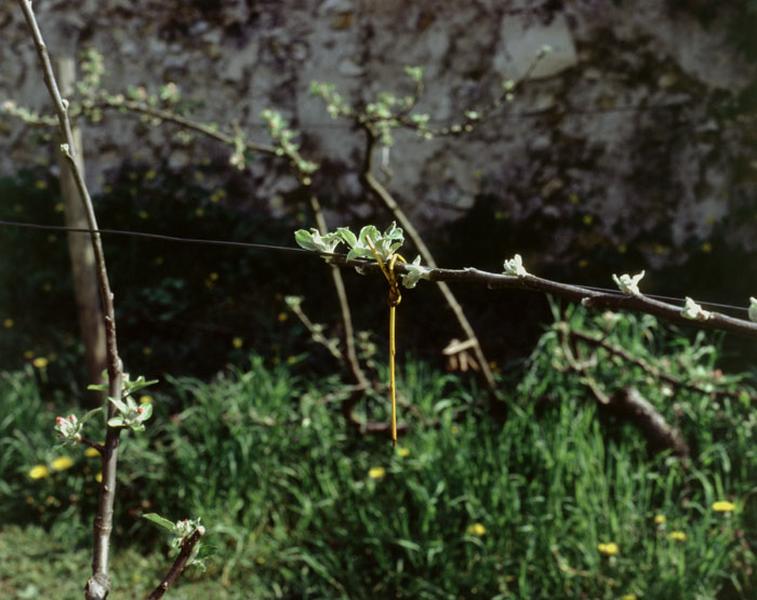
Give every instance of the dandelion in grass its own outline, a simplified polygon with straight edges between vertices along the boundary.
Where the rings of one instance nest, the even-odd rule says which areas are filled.
[[[35,368],[40,369],[44,369],[48,366],[49,362],[47,358],[43,357],[36,357],[32,362],[32,364]]]
[[[373,480],[377,481],[383,479],[386,475],[386,471],[384,467],[376,466],[378,467],[373,467],[369,469],[368,473],[368,477]]]
[[[410,456],[411,452],[409,448],[403,447],[401,447],[397,449],[397,453],[399,457],[404,458]]]
[[[654,523],[659,526],[665,525],[666,521],[666,519],[665,515],[661,514],[657,514],[654,518]]]
[[[619,547],[616,543],[612,542],[606,543],[601,543],[596,546],[600,554],[607,556],[616,556],[619,552]]]
[[[685,542],[687,539],[687,535],[684,531],[676,530],[675,531],[671,531],[668,537],[670,540],[678,542]]]
[[[485,526],[481,522],[477,522],[469,525],[466,530],[466,533],[471,536],[479,537],[483,537],[487,531]]]
[[[28,478],[35,480],[44,478],[49,475],[49,469],[44,465],[36,465],[30,469],[28,473]]]
[[[621,595],[621,600],[637,600],[637,595],[633,593],[629,593],[622,596]]]
[[[734,511],[736,507],[734,503],[727,501],[717,501],[712,504],[712,510],[716,512],[725,513],[729,513]]]
[[[96,449],[92,447],[87,447],[85,451],[84,452],[84,456],[88,458],[96,458],[100,456],[100,452]]]
[[[94,478],[96,482],[101,483],[103,478],[101,472],[99,472],[95,474]]]
[[[50,464],[53,470],[58,471],[64,471],[74,466],[74,461],[71,457],[67,456],[62,456],[54,459]]]

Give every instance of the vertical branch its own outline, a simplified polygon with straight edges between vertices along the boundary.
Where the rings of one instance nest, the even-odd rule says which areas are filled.
[[[367,187],[377,196],[392,213],[413,242],[426,264],[433,269],[437,269],[437,264],[432,254],[417,230],[404,212],[389,192],[372,174],[372,157],[376,139],[374,134],[369,125],[363,124],[362,127],[366,134],[367,140],[362,173],[362,178]],[[438,281],[437,286],[466,336],[474,343],[473,349],[477,360],[481,367],[481,373],[490,391],[497,397],[497,389],[495,380],[487,359],[484,354],[477,336],[462,307],[450,288],[445,282]]]
[[[113,299],[96,218],[91,198],[77,161],[77,148],[68,114],[68,101],[62,98],[55,77],[47,48],[35,18],[30,0],[17,0],[23,12],[42,67],[46,86],[51,97],[58,120],[62,139],[61,150],[68,163],[84,207],[88,226],[91,232],[91,241],[94,254],[100,298],[104,311],[107,364],[109,383],[108,396],[121,399],[122,383],[122,365],[118,354]],[[116,474],[120,429],[107,427],[102,463],[102,479],[97,511],[94,523],[93,574],[86,584],[85,593],[86,600],[105,600],[110,590],[110,581],[108,573],[109,554],[116,486]],[[109,403],[108,415],[113,416],[115,407]]]
[[[107,363],[104,319],[99,294],[94,252],[91,243],[81,234],[69,233],[67,237],[76,305],[80,332],[84,348],[89,383],[100,384]],[[77,185],[66,158],[61,155],[59,161],[61,190],[63,198],[65,223],[67,227],[84,228],[88,226],[86,211],[79,194]],[[56,61],[61,94],[64,98],[74,92],[76,66],[73,56],[63,56]],[[84,173],[83,150],[81,146],[81,130],[74,125],[71,129],[77,152],[76,159],[79,170]],[[100,395],[97,400],[103,400]]]
[[[330,268],[332,278],[336,291],[341,310],[341,314],[344,330],[345,344],[347,360],[355,380],[359,387],[364,390],[368,388],[370,384],[359,363],[356,350],[353,321],[346,291],[340,268],[331,263]],[[328,233],[328,229],[320,202],[315,195],[311,194],[309,199],[319,233],[324,236]]]

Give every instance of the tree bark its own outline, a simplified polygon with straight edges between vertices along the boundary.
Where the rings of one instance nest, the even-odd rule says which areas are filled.
[[[610,397],[606,406],[614,413],[630,422],[640,431],[647,441],[650,451],[655,453],[665,450],[671,450],[673,454],[683,459],[688,459],[690,455],[690,449],[680,431],[666,422],[664,418],[655,408],[636,388],[630,387],[620,390]]]

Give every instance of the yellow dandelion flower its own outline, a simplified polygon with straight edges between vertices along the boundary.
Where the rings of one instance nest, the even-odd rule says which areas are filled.
[[[44,478],[49,475],[49,469],[44,465],[36,465],[30,469],[28,473],[28,477],[35,480]]]
[[[588,214],[584,215],[582,220],[584,224],[588,226],[592,224],[594,219],[592,215]]]
[[[99,483],[102,482],[102,474],[101,472],[97,472],[94,477],[95,481]]]
[[[612,542],[606,543],[601,543],[597,545],[597,548],[600,553],[606,556],[616,556],[619,552],[619,547],[616,543]]]
[[[44,357],[37,357],[32,361],[32,365],[36,368],[41,369],[43,369],[47,367],[49,363],[48,359]]]
[[[142,395],[139,399],[140,404],[152,404],[153,400],[152,396],[148,395]]]
[[[88,446],[84,452],[84,456],[88,458],[95,458],[100,456],[100,454],[98,450],[94,448]]]
[[[469,535],[477,537],[483,537],[487,531],[485,526],[481,522],[477,522],[472,524],[467,527],[466,532]]]
[[[717,501],[712,504],[712,510],[716,512],[729,513],[735,511],[735,504],[728,501]]]
[[[375,480],[379,480],[383,479],[386,475],[386,471],[384,467],[376,466],[378,467],[373,467],[369,469],[368,474],[368,478]]]
[[[621,597],[621,600],[637,600],[637,595],[633,593],[629,593],[624,595]]]
[[[666,523],[666,519],[665,515],[661,514],[657,514],[654,518],[654,523],[657,525],[663,525]]]
[[[244,342],[243,338],[239,337],[234,337],[232,341],[232,345],[235,349],[239,349],[243,347]]]
[[[68,456],[61,456],[51,461],[50,465],[54,470],[58,471],[62,471],[66,470],[70,468],[75,464],[73,459]]]
[[[669,535],[668,534],[669,539],[675,541],[679,542],[683,542],[687,540],[687,536],[685,532],[678,530],[674,530],[676,531],[671,531]]]
[[[409,448],[403,447],[401,447],[397,449],[397,453],[401,458],[405,458],[409,456],[410,456],[411,452]]]
[[[9,318],[5,318],[7,319],[4,319],[3,324],[4,328],[9,329],[13,327],[15,323],[13,319]]]

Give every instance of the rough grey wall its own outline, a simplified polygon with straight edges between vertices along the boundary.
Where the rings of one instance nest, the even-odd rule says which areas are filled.
[[[723,116],[723,106],[756,78],[757,72],[728,43],[717,21],[704,28],[692,15],[670,11],[663,0],[633,1],[588,0],[533,2],[526,0],[479,0],[475,2],[372,0],[238,0],[177,2],[104,0],[35,3],[52,52],[70,52],[92,45],[105,54],[107,87],[115,91],[133,83],[151,88],[171,80],[179,84],[185,96],[197,102],[195,117],[225,123],[235,122],[265,142],[259,114],[265,107],[277,107],[303,132],[306,154],[327,166],[328,180],[319,182],[321,194],[332,201],[331,222],[349,220],[371,213],[357,176],[363,148],[363,139],[344,123],[330,121],[320,102],[307,94],[311,80],[330,81],[353,100],[369,100],[377,91],[402,89],[404,64],[426,65],[427,92],[419,109],[442,123],[497,92],[503,78],[521,77],[543,43],[554,48],[509,108],[465,138],[422,141],[412,134],[400,134],[388,157],[389,186],[423,229],[454,219],[485,197],[498,217],[516,222],[537,216],[557,222],[550,246],[543,252],[546,262],[575,259],[598,239],[617,247],[632,244],[645,232],[663,231],[671,245],[649,244],[642,249],[652,266],[683,259],[677,248],[707,238],[711,228],[725,217],[734,204],[754,197],[755,161],[749,162],[748,116]],[[126,157],[133,161],[165,160],[171,169],[188,169],[201,156],[222,157],[225,152],[209,143],[177,146],[168,130],[135,125],[135,120],[110,114],[103,125],[85,127],[88,177],[99,188]],[[0,7],[0,99],[11,98],[41,109],[47,104],[32,49],[14,2]],[[27,164],[55,164],[50,150],[41,150],[27,130],[3,117],[0,168],[8,174]],[[250,166],[249,190],[276,210],[296,183],[276,161],[260,160]],[[754,221],[734,229],[733,242],[757,250]],[[576,219],[581,219],[588,232],[576,231]]]

